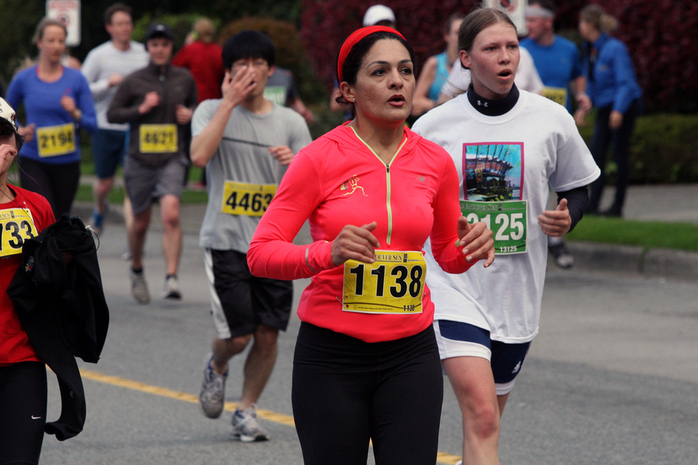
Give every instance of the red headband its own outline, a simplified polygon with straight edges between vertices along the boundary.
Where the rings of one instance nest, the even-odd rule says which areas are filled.
[[[338,84],[342,82],[342,71],[343,65],[348,55],[356,44],[368,35],[378,32],[389,32],[397,35],[406,41],[403,35],[396,30],[392,28],[384,26],[371,26],[367,27],[361,28],[354,32],[346,39],[341,48],[338,58],[337,66]]]

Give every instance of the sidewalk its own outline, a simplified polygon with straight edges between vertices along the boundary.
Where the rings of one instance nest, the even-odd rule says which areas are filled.
[[[641,247],[570,241],[568,246],[575,258],[575,268],[640,274],[655,277],[668,277],[692,280],[698,280],[698,252],[688,252],[665,249],[654,249],[646,251]],[[681,185],[653,185],[629,186],[624,214],[624,219],[698,223],[698,184],[685,184]],[[198,235],[205,211],[205,204],[183,204],[181,210],[181,218],[183,233],[189,235]],[[85,202],[75,202],[73,212],[88,223],[91,217],[92,205]],[[109,223],[123,223],[122,205],[112,205],[107,221],[107,228]],[[601,207],[605,207],[612,197],[613,188],[607,188]],[[308,230],[304,228],[296,239],[302,241],[310,241]],[[162,230],[155,214],[150,227],[156,231]],[[94,178],[84,175],[81,183],[90,184]],[[556,267],[550,259],[548,269]],[[115,184],[120,184],[120,179]]]

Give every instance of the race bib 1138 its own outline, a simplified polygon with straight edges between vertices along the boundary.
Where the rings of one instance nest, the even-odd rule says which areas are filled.
[[[420,251],[397,251],[375,250],[376,262],[368,264],[349,259],[344,265],[344,278],[342,310],[352,312],[383,314],[418,314],[423,312],[422,301],[426,271],[426,264],[423,255]]]

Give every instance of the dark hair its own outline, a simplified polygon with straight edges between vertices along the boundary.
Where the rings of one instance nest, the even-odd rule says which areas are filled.
[[[222,56],[224,69],[230,69],[235,62],[241,59],[251,59],[261,58],[267,61],[270,67],[275,65],[276,51],[273,43],[269,36],[257,31],[249,30],[244,30],[228,38],[225,42],[223,46]]]
[[[132,9],[128,5],[119,2],[111,5],[105,10],[104,19],[105,24],[111,24],[112,18],[115,13],[120,11],[132,16]]]
[[[463,20],[464,20],[465,16],[459,13],[455,13],[450,15],[444,25],[443,31],[444,35],[448,35],[450,33],[451,27],[454,21]],[[533,1],[535,0],[531,0],[529,1]]]
[[[528,5],[538,5],[542,8],[551,12],[555,15],[557,14],[557,7],[553,1],[549,0],[529,0]]]
[[[21,135],[17,132],[12,124],[0,117],[0,130],[6,130],[14,134],[16,148],[18,152],[25,141],[25,136]]]
[[[516,27],[507,14],[499,10],[491,8],[479,8],[470,13],[462,22],[459,30],[458,39],[458,48],[467,52],[471,51],[475,40],[478,34],[489,26],[500,23],[504,23],[510,25],[516,32]]]
[[[365,37],[354,45],[344,61],[342,68],[342,81],[346,82],[352,85],[356,84],[357,75],[365,56],[375,43],[382,39],[398,40],[407,50],[413,63],[416,64],[416,60],[414,52],[412,48],[407,41],[395,33],[384,31],[379,31]],[[346,100],[342,94],[336,98],[336,102],[344,105],[352,103]]]

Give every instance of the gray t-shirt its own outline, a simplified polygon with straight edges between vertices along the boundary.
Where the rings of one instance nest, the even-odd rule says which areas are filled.
[[[238,105],[234,108],[225,128],[221,142],[215,154],[206,167],[206,174],[209,198],[206,212],[201,229],[199,243],[201,247],[219,250],[234,250],[246,254],[252,237],[261,217],[286,170],[269,152],[269,147],[286,145],[296,154],[312,141],[307,125],[302,117],[292,110],[273,104],[272,110],[264,114],[255,114]],[[221,103],[220,99],[202,101],[195,111],[192,121],[192,136],[198,136],[210,121]]]
[[[107,111],[118,86],[109,87],[108,81],[112,74],[118,74],[125,77],[135,71],[144,68],[149,63],[149,56],[143,44],[131,40],[129,50],[123,51],[116,48],[111,41],[107,41],[89,52],[80,70],[87,80],[94,99],[98,125],[99,129],[107,129],[123,131],[128,130],[128,124],[117,124],[108,122],[106,116]]]

